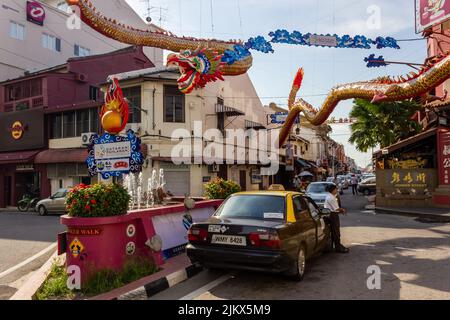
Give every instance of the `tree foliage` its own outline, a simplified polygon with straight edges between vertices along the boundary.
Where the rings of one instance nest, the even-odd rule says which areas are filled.
[[[416,112],[421,109],[421,105],[415,101],[410,101],[394,102],[373,104],[366,100],[360,99],[355,99],[353,108],[349,116],[357,120],[351,126],[351,135],[349,142],[355,145],[358,150],[362,152],[366,152],[370,149],[379,146],[384,148],[399,141],[407,138],[420,132],[422,128],[421,125],[411,119]]]

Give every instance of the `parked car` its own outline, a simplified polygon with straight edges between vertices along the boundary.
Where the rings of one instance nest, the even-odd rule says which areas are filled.
[[[300,193],[287,191],[262,191],[238,193],[233,195],[228,198],[211,218],[206,221],[193,224],[189,230],[188,235],[187,255],[193,263],[198,263],[208,268],[224,268],[283,273],[291,276],[297,280],[302,280],[308,259],[319,252],[331,250],[331,237],[329,227],[325,220],[330,212],[319,208],[312,199]]]
[[[326,197],[328,193],[327,190],[328,186],[332,185],[336,185],[334,183],[330,182],[315,182],[310,184],[306,190],[306,195],[312,199],[320,208],[323,208],[325,200]],[[340,195],[344,193],[343,192],[342,187],[338,187]]]
[[[69,191],[68,189],[59,189],[55,194],[46,199],[41,200],[36,204],[37,212],[42,216],[46,215],[49,213],[64,213],[66,210],[65,204],[67,195]]]
[[[359,183],[357,189],[359,193],[362,193],[366,196],[377,193],[376,192],[376,178],[374,177],[363,180]]]

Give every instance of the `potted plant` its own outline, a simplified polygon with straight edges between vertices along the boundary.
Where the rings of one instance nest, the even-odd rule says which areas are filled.
[[[241,191],[241,187],[233,181],[229,180],[225,180],[221,178],[216,178],[210,182],[205,185],[205,192],[206,196],[210,199],[225,199],[229,197],[229,196],[233,194]]]

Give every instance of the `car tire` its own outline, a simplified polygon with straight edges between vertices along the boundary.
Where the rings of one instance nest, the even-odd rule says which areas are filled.
[[[292,267],[291,268],[290,276],[293,280],[298,281],[302,281],[305,273],[306,267],[306,250],[304,245],[301,245],[298,251],[296,259],[293,263]]]
[[[39,206],[37,210],[39,215],[42,216],[46,216],[47,214],[48,213],[46,208],[44,208],[46,207],[42,205],[40,206]]]

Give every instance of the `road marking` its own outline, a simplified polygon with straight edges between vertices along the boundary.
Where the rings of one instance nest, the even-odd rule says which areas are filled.
[[[197,297],[205,293],[206,293],[213,288],[228,280],[234,276],[234,275],[235,274],[232,273],[225,275],[207,284],[202,287],[183,297],[178,300],[192,300]]]
[[[374,247],[376,246],[372,244],[365,244],[357,243],[353,243],[350,245],[359,246]]]
[[[415,249],[400,247],[395,247],[396,249],[401,250],[413,251],[418,252],[423,252],[426,250],[420,249]]]
[[[57,247],[57,242],[53,243],[49,246],[38,253],[29,258],[14,266],[0,273],[0,278],[2,278],[8,275],[26,265],[30,263],[40,257],[49,252]]]

